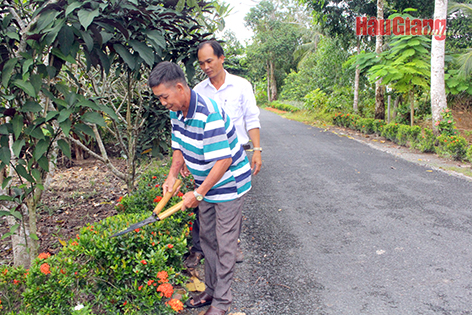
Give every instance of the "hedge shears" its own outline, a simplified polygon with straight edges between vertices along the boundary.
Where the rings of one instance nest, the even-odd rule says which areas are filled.
[[[153,211],[152,215],[148,218],[144,220],[134,224],[130,226],[126,229],[111,236],[114,237],[122,235],[132,231],[136,229],[155,222],[160,221],[166,218],[180,210],[183,204],[183,200],[173,206],[165,211],[160,213],[170,199],[173,195],[178,190],[182,180],[177,179],[174,184],[172,192],[167,192],[164,196],[159,202]]]

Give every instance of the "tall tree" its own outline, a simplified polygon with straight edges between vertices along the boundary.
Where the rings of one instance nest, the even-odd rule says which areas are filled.
[[[289,2],[274,1],[261,1],[256,7],[252,8],[245,18],[246,25],[253,29],[254,33],[253,42],[247,49],[248,57],[254,68],[264,67],[267,80],[268,98],[269,102],[277,99],[278,93],[278,89],[287,73],[296,68],[296,61],[293,57],[293,53],[300,44],[301,33],[300,32],[300,25],[296,19],[300,8],[294,6]]]
[[[447,107],[447,103],[445,90],[444,69],[445,45],[446,36],[439,35],[437,36],[432,35],[431,60],[431,96],[432,124],[433,129],[435,133],[438,133],[437,123],[442,119],[441,115],[441,111]],[[436,21],[446,21],[448,2],[447,0],[435,0],[434,19]],[[444,22],[444,32],[446,27]]]
[[[381,78],[375,82],[376,87],[375,90],[375,110],[374,119],[385,119],[385,107],[384,100],[385,88],[381,82]],[[375,51],[377,55],[381,54],[383,50],[383,37],[380,31],[376,36],[376,47]],[[384,0],[377,0],[377,20],[384,20]]]

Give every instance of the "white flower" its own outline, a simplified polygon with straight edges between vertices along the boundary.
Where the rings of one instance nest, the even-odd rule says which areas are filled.
[[[74,309],[74,310],[78,310],[76,311],[83,309],[84,307],[84,305],[80,304],[78,304]]]

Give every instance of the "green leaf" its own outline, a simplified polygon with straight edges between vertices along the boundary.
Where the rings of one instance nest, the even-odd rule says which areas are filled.
[[[72,122],[68,119],[64,120],[64,121],[59,123],[60,128],[61,128],[64,135],[68,136],[70,132],[72,124]]]
[[[95,110],[100,111],[100,107],[94,102],[90,100],[83,100],[78,103],[77,106],[81,107],[88,108]]]
[[[120,56],[129,67],[132,71],[133,70],[135,69],[135,65],[136,63],[134,58],[130,52],[123,46],[120,44],[114,44],[113,46]]]
[[[7,195],[0,195],[0,201],[12,201],[15,199],[11,196]],[[8,211],[3,211],[6,212],[9,214],[11,213]]]
[[[37,96],[35,90],[33,86],[30,82],[26,82],[18,79],[14,81],[13,84],[21,89],[25,92],[30,96],[32,97],[36,97]]]
[[[82,6],[83,3],[81,2],[73,2],[68,6],[67,7],[65,14],[67,16],[76,9]]]
[[[35,183],[35,181],[33,177],[28,173],[25,167],[21,165],[17,165],[15,169],[16,169],[17,173],[28,181],[28,182]]]
[[[22,215],[20,212],[16,211],[11,211],[11,213],[10,211],[11,215],[20,220],[21,220],[23,216]]]
[[[134,40],[130,40],[129,42],[133,49],[138,52],[138,53],[143,60],[151,67],[153,66],[155,58],[153,50],[145,44],[141,42]]]
[[[50,52],[59,58],[68,62],[72,64],[76,64],[76,62],[75,58],[70,55],[64,55],[64,53],[60,50],[57,48],[53,48]]]
[[[62,53],[67,56],[69,55],[75,39],[74,34],[69,25],[64,25],[61,29],[58,34],[58,40],[60,44],[60,48]],[[74,64],[75,62],[75,58],[71,58],[74,59]]]
[[[15,116],[11,121],[15,138],[18,139],[20,135],[23,128],[23,117],[20,113],[20,115],[15,115]]]
[[[13,58],[9,60],[5,63],[5,64],[2,71],[2,84],[5,88],[7,87],[9,82],[12,75],[12,73],[17,62],[17,58]]]
[[[83,116],[82,114],[82,119],[87,122],[99,125],[99,126],[106,127],[106,124],[104,119],[99,113],[95,112],[86,112]]]
[[[41,88],[42,82],[41,76],[38,74],[34,74],[30,76],[30,81],[33,86],[36,93],[36,95],[40,92]]]
[[[92,51],[93,49],[94,43],[93,39],[89,33],[82,31],[81,30],[81,34],[84,41],[87,47],[88,51]]]
[[[69,145],[65,140],[61,139],[60,138],[57,142],[57,143],[64,155],[71,159],[71,150]]]
[[[5,124],[0,125],[0,134],[7,135],[9,135],[10,134],[9,127],[12,125],[7,123]]]
[[[42,12],[39,18],[38,19],[35,30],[37,31],[41,31],[52,24],[55,20],[57,16],[60,12],[58,11],[52,10],[50,11]]]
[[[93,22],[93,19],[99,15],[99,9],[97,9],[93,11],[89,11],[85,9],[81,9],[77,14],[79,21],[84,28],[86,30],[87,30],[89,25]]]
[[[154,47],[157,48],[155,45],[163,49],[166,49],[166,42],[164,37],[160,31],[156,30],[146,30],[145,33],[151,41],[155,43]]]
[[[60,123],[68,119],[73,112],[73,110],[71,109],[65,109],[60,112],[58,117],[57,119],[58,123]]]
[[[47,151],[49,147],[49,141],[47,141],[43,139],[43,140],[38,141],[33,152],[33,157],[37,160],[39,160]]]
[[[95,138],[95,135],[92,128],[91,129],[88,125],[82,124],[75,124],[74,127],[74,131],[79,132],[83,132],[83,133],[92,137]]]
[[[3,180],[2,185],[2,189],[5,189],[8,185],[9,183],[12,179],[12,177],[7,177]]]
[[[42,110],[42,106],[39,103],[29,100],[20,108],[19,109],[20,112],[29,112],[36,113],[41,111]]]
[[[48,112],[46,116],[46,120],[45,121],[47,122],[52,119],[59,115],[59,112],[55,111],[52,111]]]
[[[26,134],[37,139],[44,139],[44,135],[40,126],[35,126],[31,125],[33,126],[29,126],[25,131]]]
[[[31,233],[28,235],[32,238],[31,239],[38,241],[39,239],[37,235],[32,233]]]
[[[41,172],[37,169],[32,169],[31,173],[37,182],[39,182],[41,179]]]
[[[44,171],[49,172],[49,160],[44,156],[42,156],[38,161],[39,166],[40,166]]]
[[[1,147],[0,150],[0,159],[4,164],[8,165],[10,163],[11,155],[10,149],[7,147]]]
[[[14,152],[15,156],[20,157],[21,151],[25,144],[25,140],[23,139],[19,140],[16,140],[12,146],[13,154]]]

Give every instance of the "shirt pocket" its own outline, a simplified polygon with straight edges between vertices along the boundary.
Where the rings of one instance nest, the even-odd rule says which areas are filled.
[[[229,97],[229,98],[224,99],[223,104],[223,106],[222,106],[224,110],[229,116],[233,121],[240,119],[243,115],[243,110],[242,105],[239,99],[240,98],[233,98]]]

